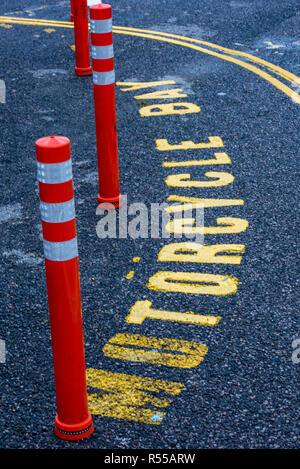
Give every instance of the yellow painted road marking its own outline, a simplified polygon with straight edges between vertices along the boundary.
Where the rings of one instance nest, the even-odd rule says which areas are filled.
[[[130,314],[125,319],[127,323],[142,324],[145,319],[150,319],[168,321],[178,322],[190,324],[194,324],[204,326],[213,326],[217,325],[222,318],[219,316],[206,315],[196,314],[192,311],[186,312],[182,312],[162,310],[151,308],[152,302],[146,300],[144,301],[138,301],[132,306],[130,310]]]
[[[164,209],[169,213],[177,213],[183,211],[187,211],[198,208],[219,207],[244,205],[244,201],[241,199],[212,199],[214,198],[209,199],[205,198],[205,199],[193,197],[179,196],[175,195],[171,195],[166,199],[169,201],[176,201],[182,203],[179,205],[173,205]]]
[[[126,279],[130,280],[131,279],[132,279],[135,273],[134,271],[130,271],[126,276]]]
[[[183,46],[192,49],[205,53],[229,62],[234,63],[248,70],[264,79],[291,98],[298,104],[300,104],[300,96],[295,96],[295,91],[291,89],[276,78],[275,78],[268,73],[262,70],[255,66],[231,56],[222,54],[214,51],[203,48],[194,44],[189,44],[185,42],[160,36],[156,36],[152,34],[146,34],[128,31],[124,31],[118,28],[119,29],[113,29],[115,33],[142,37],[161,41]],[[290,76],[294,76],[296,80],[298,77],[288,72],[280,74],[281,77],[285,78],[291,82]],[[275,67],[273,70],[270,63],[269,69],[275,71]]]
[[[182,272],[160,271],[150,277],[147,286],[150,290],[161,292],[176,292],[188,294],[222,295],[230,295],[236,293],[239,282],[237,278],[232,276],[191,272]]]
[[[179,340],[166,338],[159,339],[155,337],[148,337],[136,334],[128,334],[118,333],[108,341],[108,343],[102,348],[105,355],[111,358],[166,366],[184,368],[191,368],[199,365],[203,359],[208,350],[205,344],[183,340]]]
[[[229,156],[225,153],[214,153],[214,158],[208,159],[191,160],[185,161],[174,161],[164,162],[161,164],[165,167],[175,167],[196,166],[212,165],[221,164],[231,164],[231,160]]]
[[[221,138],[217,136],[208,137],[209,142],[207,143],[205,142],[195,143],[191,141],[183,141],[179,144],[170,145],[167,139],[156,139],[156,149],[160,151],[186,150],[191,149],[202,149],[222,147],[224,146],[223,142]]]
[[[182,114],[193,113],[197,113],[201,111],[200,107],[195,104],[186,102],[180,102],[176,103],[169,103],[165,104],[161,103],[159,104],[155,104],[143,107],[139,111],[141,116],[143,117],[167,115]]]
[[[193,187],[197,188],[206,187],[220,187],[228,185],[234,181],[234,176],[229,173],[223,172],[219,172],[209,171],[205,173],[205,177],[215,179],[211,181],[201,181],[197,180],[197,181],[190,180],[192,176],[188,173],[178,174],[168,176],[165,181],[168,186],[173,187],[185,187],[189,188]]]
[[[173,38],[180,39],[188,42],[192,42],[196,44],[200,44],[214,49],[224,52],[225,54],[237,56],[245,58],[253,63],[259,64],[264,66],[274,73],[291,82],[298,78],[297,76],[290,72],[284,69],[261,58],[245,52],[227,48],[216,44],[179,35],[157,31],[140,29],[139,28],[125,27],[116,26],[116,28],[120,30],[124,30],[142,32]],[[255,50],[258,51],[258,49]]]
[[[299,77],[278,66],[245,52],[230,49],[211,43],[169,33],[163,33],[158,31],[144,30],[137,28],[130,28],[115,26],[113,28],[114,33],[147,38],[182,46],[199,51],[203,53],[208,54],[229,62],[234,63],[248,70],[264,79],[291,98],[295,103],[300,104],[300,96],[293,90],[268,73],[249,63],[231,56],[238,56],[248,60],[253,63],[261,65],[265,67],[270,71],[291,82],[295,82]],[[0,16],[0,22],[5,23],[30,25],[39,26],[51,25],[51,26],[74,29],[74,24],[70,22],[27,18],[19,18],[4,16]],[[200,44],[216,50],[212,50],[196,45]],[[217,50],[224,52],[224,54],[214,51]]]
[[[165,81],[145,82],[116,82],[116,85],[125,87],[120,90],[124,92],[130,91],[134,91],[142,89],[151,87],[155,87],[170,84],[175,84],[177,83],[173,80],[165,80]]]
[[[183,262],[202,263],[225,264],[240,264],[243,257],[234,255],[234,256],[228,254],[245,253],[245,246],[238,244],[227,244],[205,245],[195,242],[178,242],[164,245],[159,253],[158,258],[158,262]],[[220,253],[228,253],[223,255],[220,255]]]
[[[159,409],[169,406],[171,400],[168,398],[157,398],[154,393],[164,393],[172,396],[180,394],[184,387],[182,383],[171,382],[149,378],[144,378],[137,376],[110,372],[91,368],[86,370],[87,382],[88,386],[101,390],[101,394],[88,394],[89,411],[93,414],[108,417],[131,420],[145,423],[159,425],[166,414]],[[150,409],[146,407],[148,405],[159,408],[156,410]]]
[[[249,222],[244,219],[229,217],[221,217],[216,220],[218,225],[223,225],[221,226],[194,226],[195,222],[195,218],[174,219],[167,223],[165,227],[165,230],[170,233],[191,234],[209,234],[213,235],[218,234],[228,234],[239,233],[244,231],[248,228]]]
[[[182,98],[187,97],[187,94],[184,94],[182,89],[180,88],[172,89],[166,89],[159,91],[134,96],[134,99],[147,99],[151,100],[158,99],[165,99]]]

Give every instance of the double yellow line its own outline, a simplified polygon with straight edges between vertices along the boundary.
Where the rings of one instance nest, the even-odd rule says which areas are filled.
[[[259,76],[270,83],[291,98],[295,103],[300,104],[300,97],[295,90],[291,88],[277,78],[278,77],[291,83],[296,89],[300,87],[300,78],[286,70],[280,67],[251,54],[223,47],[216,44],[187,37],[174,34],[136,28],[113,26],[113,33],[151,39],[185,47],[198,51],[235,64]],[[28,25],[35,26],[43,26],[57,28],[65,28],[74,29],[73,23],[69,22],[39,19],[10,17],[6,16],[0,16],[0,23]]]

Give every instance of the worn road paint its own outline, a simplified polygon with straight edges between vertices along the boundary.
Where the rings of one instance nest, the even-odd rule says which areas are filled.
[[[6,102],[6,87],[5,82],[4,80],[0,80],[0,102],[1,104],[5,104]]]
[[[139,262],[141,258],[137,256],[138,257],[134,257],[133,260],[133,262],[137,263],[138,262]]]
[[[169,406],[171,399],[167,396],[175,396],[181,393],[184,387],[181,383],[160,380],[118,373],[114,373],[90,368],[86,370],[87,386],[99,389],[100,393],[88,394],[88,398],[89,410],[92,414],[107,417],[130,420],[151,424],[159,425],[166,414],[159,409]],[[155,397],[154,393],[161,395],[163,393],[163,397]],[[155,410],[146,407],[149,406],[159,408]]]
[[[126,279],[130,280],[131,279],[132,279],[135,273],[134,271],[130,271],[126,276]]]
[[[56,29],[52,28],[47,28],[42,31],[44,31],[49,34],[51,34],[51,33],[56,31]]]
[[[208,350],[205,344],[190,341],[165,338],[159,339],[155,337],[144,336],[136,334],[128,334],[118,333],[108,341],[108,342],[103,348],[103,353],[108,357],[116,359],[160,365],[171,367],[186,368],[192,368],[198,366],[202,361]]]
[[[0,340],[0,364],[5,364],[6,362],[6,345],[5,340],[1,339]]]

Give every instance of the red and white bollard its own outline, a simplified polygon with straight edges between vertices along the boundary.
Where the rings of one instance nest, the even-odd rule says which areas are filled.
[[[99,4],[90,7],[90,19],[92,54],[92,60],[94,91],[95,117],[96,128],[97,150],[99,181],[99,189],[98,202],[104,208],[119,208],[122,204],[119,183],[118,149],[117,140],[116,117],[115,94],[115,81],[114,60],[112,30],[112,17],[111,6],[106,4]]]
[[[90,63],[90,49],[89,38],[88,15],[88,11],[87,0],[72,0],[73,5],[74,23],[75,56],[76,58],[75,75],[81,76],[92,75],[92,69]]]
[[[36,141],[36,149],[44,250],[51,332],[56,393],[57,413],[55,420],[55,434],[65,440],[77,440],[89,436],[93,431],[93,425],[92,418],[88,410],[82,318],[78,255],[74,204],[70,142],[68,138],[61,136],[43,137]]]

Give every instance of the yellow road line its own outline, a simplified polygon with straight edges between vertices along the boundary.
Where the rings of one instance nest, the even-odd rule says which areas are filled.
[[[295,103],[300,104],[300,96],[292,89],[268,73],[253,65],[244,61],[231,56],[236,55],[246,58],[251,61],[267,67],[273,72],[290,81],[294,81],[299,82],[300,80],[297,76],[271,63],[259,58],[243,52],[225,48],[212,43],[207,42],[181,36],[149,30],[143,30],[136,28],[128,28],[115,26],[113,29],[114,33],[146,38],[157,40],[189,48],[221,59],[238,65],[259,76],[264,79],[291,98]],[[19,18],[0,16],[0,23],[21,24],[28,25],[60,27],[74,29],[73,23],[60,21]],[[192,42],[205,45],[224,52],[232,55],[225,55],[205,48],[192,43]],[[172,38],[180,38],[183,40],[174,39]]]
[[[26,18],[22,18],[6,16],[0,16],[0,21],[8,20],[12,22],[29,22],[34,23],[45,22],[48,24],[68,25],[72,25],[72,27],[74,27],[73,23],[69,21],[64,21],[52,20],[42,19]]]
[[[0,23],[15,24],[27,25],[38,26],[48,26],[66,28],[73,29],[74,27],[73,23],[69,22],[64,22],[48,20],[38,19],[34,19],[6,17],[7,16],[0,16]]]
[[[235,50],[223,47],[216,44],[205,41],[198,40],[194,38],[168,33],[142,29],[136,28],[132,28],[116,26],[115,28],[119,30],[131,31],[142,32],[149,34],[149,33],[165,37],[168,37],[198,44],[204,45],[208,47],[222,51],[229,55],[233,55],[242,57],[246,58],[252,62],[260,64],[265,66],[282,77],[292,82],[299,79],[297,76],[280,67],[275,65],[258,57],[245,52]]]
[[[168,37],[203,45],[222,51],[227,54],[244,57],[251,61],[265,66],[282,77],[292,82],[299,79],[297,76],[278,66],[248,53],[231,49],[212,43],[184,36],[168,33],[157,31],[141,29],[141,28],[114,26],[113,28],[118,34],[118,30],[146,33],[150,33],[162,37]],[[58,27],[66,27],[71,29],[74,27],[73,23],[68,21],[46,20],[22,18],[4,16],[0,17],[0,21],[17,23],[21,24],[38,25],[42,23],[42,25],[48,24],[55,25]]]
[[[164,37],[157,36],[150,34],[146,34],[135,32],[126,31],[120,30],[116,30],[117,33],[148,38],[183,46],[192,49],[205,53],[229,62],[234,63],[248,70],[264,79],[291,98],[295,102],[300,105],[300,96],[295,93],[295,91],[284,84],[276,78],[264,71],[255,66],[243,61],[230,56],[223,55],[217,52],[206,49],[197,45],[184,43],[183,41],[176,40]]]

